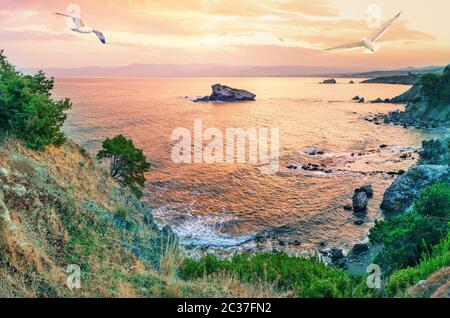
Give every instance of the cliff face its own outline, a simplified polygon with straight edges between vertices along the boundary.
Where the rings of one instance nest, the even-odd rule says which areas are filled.
[[[415,85],[407,92],[390,100],[390,102],[397,103],[408,103],[404,112],[397,111],[390,113],[385,120],[388,124],[397,122],[405,125],[418,126],[443,126],[450,127],[450,67],[447,67],[441,76],[435,75],[428,75],[423,77],[419,83]]]
[[[62,148],[48,147],[45,152],[36,152],[26,149],[17,141],[9,140],[0,149],[0,297],[78,297],[82,296],[101,297],[127,296],[127,292],[139,297],[139,291],[133,287],[132,277],[145,277],[161,280],[160,276],[154,274],[164,266],[164,250],[176,251],[179,241],[169,228],[160,231],[153,220],[151,208],[117,185],[107,173],[96,167],[91,158],[75,144],[70,143]],[[81,270],[81,288],[73,291],[67,288],[67,268],[74,265]]]
[[[417,83],[421,79],[421,75],[412,73],[407,74],[409,75],[398,75],[390,76],[378,77],[362,81],[361,83],[370,84],[388,84],[409,85],[413,85]]]
[[[418,164],[410,169],[404,174],[398,177],[390,187],[386,190],[381,207],[387,214],[396,214],[404,211],[412,205],[413,201],[424,188],[437,182],[450,182],[450,139],[424,141],[422,149],[420,153],[421,158]]]

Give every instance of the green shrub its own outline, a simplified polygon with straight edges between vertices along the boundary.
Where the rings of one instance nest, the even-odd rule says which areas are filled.
[[[111,139],[107,138],[102,144],[102,148],[97,155],[97,160],[110,159],[110,174],[112,177],[131,189],[136,196],[141,197],[142,193],[141,188],[144,187],[145,181],[144,173],[149,171],[150,166],[142,150],[135,147],[132,140],[126,138],[122,135],[119,135]]]
[[[180,266],[179,273],[182,279],[194,279],[217,272],[227,272],[235,274],[241,279],[246,282],[256,282],[261,281],[273,284],[279,289],[287,292],[291,291],[296,297],[321,298],[328,297],[361,297],[366,295],[359,285],[342,271],[333,267],[328,267],[324,264],[320,263],[313,259],[309,259],[292,257],[282,254],[260,254],[253,256],[245,254],[235,256],[229,260],[222,260],[213,255],[206,256],[199,260],[188,259]]]
[[[369,237],[372,243],[384,245],[384,250],[376,257],[375,262],[381,266],[385,272],[389,274],[396,270],[417,265],[423,253],[438,243],[448,232],[448,225],[450,192],[448,184],[441,184],[432,185],[424,189],[414,204],[412,211],[406,212],[382,222],[377,222],[370,232]]]
[[[438,183],[429,187],[422,191],[419,197],[415,202],[414,208],[419,214],[436,217],[445,218],[450,218],[450,185],[447,183]]]
[[[441,241],[441,243],[434,247],[431,254],[424,254],[420,263],[417,267],[400,270],[393,273],[389,279],[386,288],[388,295],[392,297],[397,296],[402,296],[408,288],[416,284],[421,280],[426,279],[434,273],[444,267],[450,266],[450,234],[448,234],[446,238]]]
[[[55,101],[51,98],[51,91],[54,85],[53,79],[47,79],[42,71],[33,76],[24,75],[16,70],[7,60],[2,51],[0,51],[0,128],[5,132],[25,141],[25,144],[29,147],[36,150],[43,150],[47,144],[61,145],[65,140],[64,134],[60,130],[66,118],[65,112],[71,107],[71,102],[67,99]]]
[[[430,102],[434,105],[444,105],[450,103],[450,68],[448,65],[444,71],[442,75],[431,74],[427,74],[422,77],[421,81],[422,89],[422,93],[429,98]]]
[[[375,227],[371,229],[369,236],[372,243],[384,245],[384,250],[375,258],[375,263],[381,266],[385,273],[390,273],[395,270],[417,265],[422,254],[428,249],[439,242],[441,238],[447,234],[448,229],[446,224],[440,219],[419,214],[414,211],[411,211],[392,218],[384,222],[376,222]]]

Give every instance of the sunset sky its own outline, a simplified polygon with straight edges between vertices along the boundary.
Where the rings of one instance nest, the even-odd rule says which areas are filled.
[[[54,11],[65,12],[71,1],[55,0],[0,0],[0,49],[4,49],[10,60],[21,67],[55,67],[116,66],[134,63],[174,63],[178,64],[203,63],[245,65],[306,65],[344,67],[387,68],[409,66],[442,65],[450,63],[450,0],[413,1],[409,0],[165,0],[72,0],[82,8],[81,16],[86,24],[103,32],[108,40],[108,45],[102,45],[94,35],[79,35],[68,29],[65,19],[54,15]],[[388,20],[402,10],[401,18],[380,42],[381,48],[375,55],[364,55],[361,50],[341,52],[323,52],[325,48],[356,41],[369,35],[372,31],[367,25],[367,7],[374,3],[382,9],[382,21]]]

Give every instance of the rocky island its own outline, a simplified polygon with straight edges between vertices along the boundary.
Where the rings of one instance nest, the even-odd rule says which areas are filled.
[[[245,90],[232,88],[224,85],[218,84],[214,84],[216,85],[212,85],[212,94],[209,96],[204,96],[193,101],[196,102],[230,102],[251,101],[255,101],[256,95],[250,92]]]

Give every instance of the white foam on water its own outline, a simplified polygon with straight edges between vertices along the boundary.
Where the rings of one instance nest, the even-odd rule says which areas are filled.
[[[190,247],[208,247],[229,248],[239,246],[253,240],[255,236],[252,234],[237,236],[233,236],[226,233],[223,233],[219,230],[228,223],[237,220],[237,218],[230,216],[196,216],[190,213],[182,216],[174,216],[169,207],[164,207],[153,210],[153,212],[157,219],[159,219],[165,223],[170,224],[173,230],[179,237],[182,245]]]

